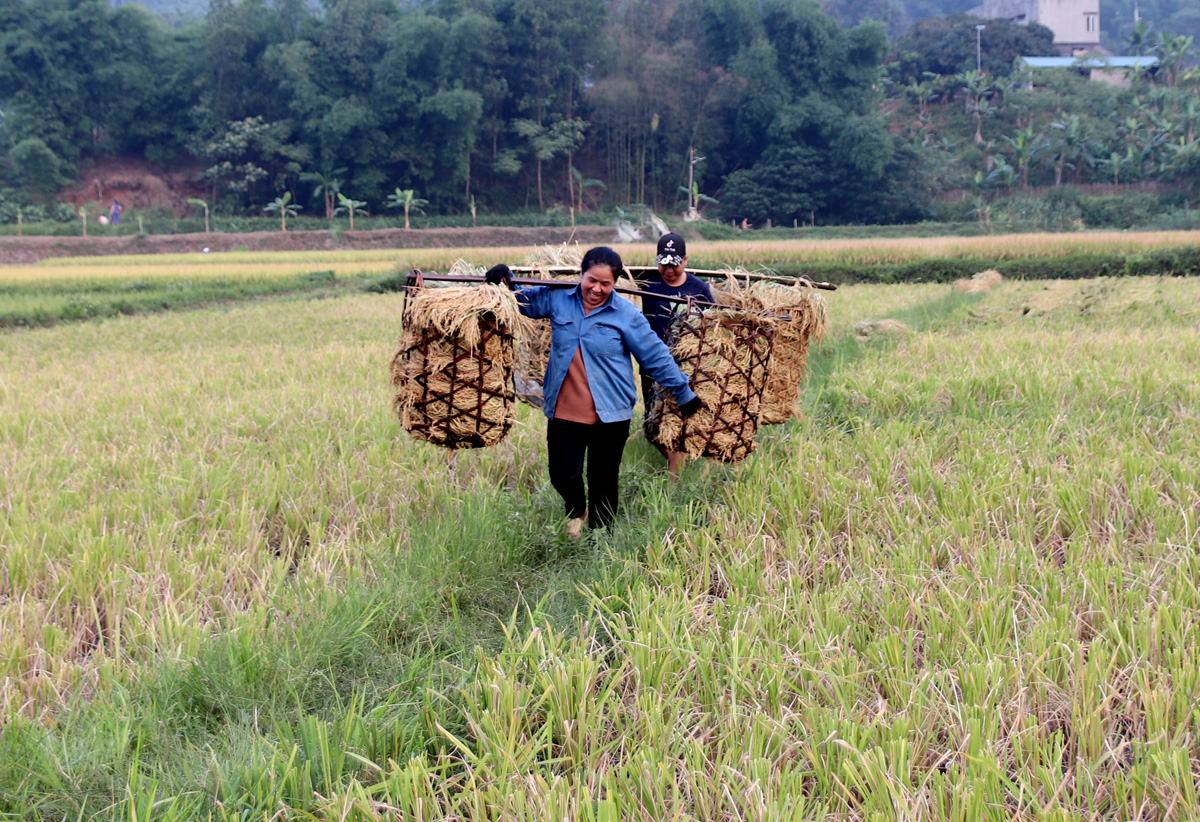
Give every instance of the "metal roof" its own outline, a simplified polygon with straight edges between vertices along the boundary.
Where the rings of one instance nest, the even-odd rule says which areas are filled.
[[[1154,56],[1093,56],[1069,57],[1043,57],[1021,56],[1020,60],[1030,67],[1039,68],[1071,68],[1094,69],[1123,68],[1142,68],[1147,69],[1158,65],[1158,58]]]

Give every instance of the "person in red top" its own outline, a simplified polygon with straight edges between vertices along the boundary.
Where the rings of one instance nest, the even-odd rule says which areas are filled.
[[[611,523],[618,506],[619,468],[637,398],[630,355],[659,383],[674,394],[683,414],[694,413],[701,405],[664,343],[652,331],[645,317],[632,303],[611,293],[624,268],[620,256],[610,248],[598,247],[587,251],[581,264],[581,281],[574,289],[544,286],[521,289],[516,293],[523,313],[536,319],[551,319],[551,350],[544,382],[544,412],[548,418],[547,447],[551,484],[563,499],[568,520],[567,535],[575,539],[581,535],[585,522],[593,528],[605,528]],[[500,264],[488,271],[485,279],[492,284],[511,283],[511,270]],[[587,488],[583,485],[586,456]]]

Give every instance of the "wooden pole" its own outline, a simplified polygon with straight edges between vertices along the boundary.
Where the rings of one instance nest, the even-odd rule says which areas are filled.
[[[460,282],[466,284],[474,284],[483,283],[485,279],[482,275],[450,275],[434,274],[414,271],[409,274],[409,285],[419,287],[422,281],[447,282]],[[720,304],[680,297],[661,295],[620,287],[614,287],[614,291],[624,294],[682,304],[691,303],[703,306],[712,306]],[[545,286],[567,288],[578,287],[578,282],[517,277],[512,279],[515,285],[528,286]]]
[[[759,272],[735,272],[724,270],[710,270],[687,268],[689,273],[708,279],[732,277],[749,281],[767,281],[790,285],[800,282],[807,283],[813,287],[824,290],[836,290],[837,286],[833,283],[812,281],[808,278]],[[555,274],[580,274],[578,266],[514,266],[510,269],[515,273],[531,273],[539,271]],[[658,272],[656,266],[625,265],[625,270],[636,279],[644,279],[646,275]],[[547,281],[536,281],[541,285]]]

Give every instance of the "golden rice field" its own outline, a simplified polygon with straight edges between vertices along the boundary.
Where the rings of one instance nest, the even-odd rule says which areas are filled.
[[[636,434],[625,451],[622,514],[610,535],[571,544],[545,472],[544,418],[524,407],[510,437],[497,447],[454,455],[403,436],[392,413],[387,365],[397,343],[401,299],[392,293],[257,302],[2,333],[0,341],[0,818],[130,820],[645,820],[1182,821],[1200,818],[1200,278],[1111,279],[1003,283],[988,293],[962,294],[945,285],[852,285],[828,294],[831,336],[812,353],[800,420],[762,429],[759,451],[733,467],[698,460],[671,486],[660,457]],[[29,267],[71,280],[121,265],[92,261]],[[885,339],[855,336],[856,322],[890,317],[911,330]],[[297,255],[297,273],[341,264]]]
[[[1064,256],[1080,252],[1122,254],[1198,244],[1200,233],[1184,231],[1110,232],[1063,234],[1030,234],[951,238],[906,238],[855,240],[722,241],[716,242],[694,241],[689,248],[690,263],[695,267],[739,266],[752,268],[811,263],[875,264],[904,262],[936,257],[1005,259]],[[263,278],[292,276],[317,269],[332,270],[339,276],[410,269],[445,271],[461,258],[477,265],[523,262],[532,252],[528,247],[415,249],[355,251],[241,252],[167,255],[138,255],[83,258],[50,258],[33,265],[0,268],[0,283],[28,283],[61,279],[213,276],[231,278]],[[653,244],[631,244],[618,247],[628,264],[652,264],[654,252]]]

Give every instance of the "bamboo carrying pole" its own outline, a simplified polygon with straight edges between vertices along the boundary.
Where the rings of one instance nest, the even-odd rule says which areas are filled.
[[[739,279],[768,281],[791,285],[799,282],[806,283],[817,289],[833,291],[838,289],[835,284],[827,282],[818,282],[802,277],[756,272],[739,272],[735,274],[724,270],[708,270],[687,268],[688,272],[694,275],[707,278],[722,278],[732,276]],[[554,274],[579,274],[578,266],[514,266],[510,269],[515,273],[531,273],[535,271],[542,271]],[[626,265],[624,269],[637,279],[642,279],[645,275],[657,272],[657,266]],[[544,284],[543,280],[538,284]]]
[[[459,282],[464,284],[481,283],[485,281],[485,277],[478,275],[459,275],[429,274],[414,270],[408,276],[407,287],[420,287],[422,281],[447,282]],[[720,304],[689,298],[661,295],[615,286],[612,290],[623,294],[681,304],[690,303],[703,306],[719,306]],[[576,288],[579,282],[516,277],[512,279],[513,285]]]

